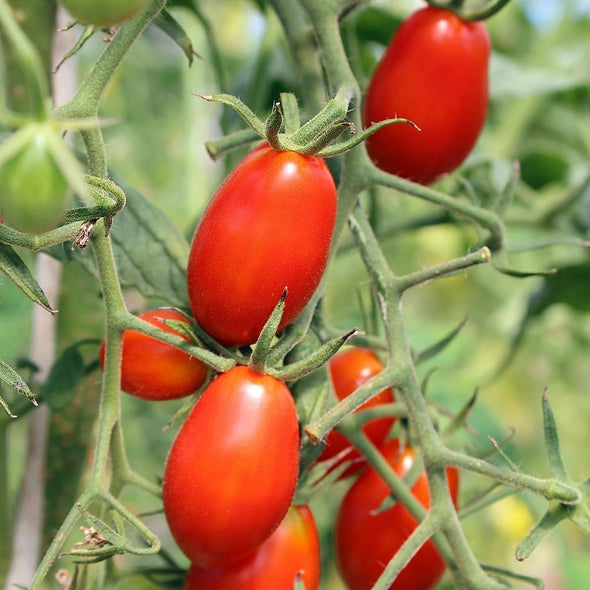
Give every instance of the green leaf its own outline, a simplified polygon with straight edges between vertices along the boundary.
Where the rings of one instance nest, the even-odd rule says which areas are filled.
[[[0,359],[0,381],[5,383],[22,395],[28,398],[36,406],[38,405],[34,395],[20,375],[10,366]],[[16,417],[10,411],[4,399],[0,395],[0,404],[10,417]]]
[[[152,203],[136,190],[117,179],[113,178],[126,194],[126,205],[122,211],[115,216],[111,232],[112,242],[120,280],[123,287],[137,289],[144,297],[161,299],[170,305],[183,308],[187,307],[186,268],[188,259],[189,245],[180,231],[161,209]],[[49,248],[48,253],[61,260],[76,260],[96,276],[97,271],[94,259],[89,253],[81,252],[73,253],[68,249],[61,246]]]
[[[587,77],[583,67],[576,67],[576,63],[570,63],[568,68],[546,66],[542,67],[526,66],[496,52],[492,56],[490,64],[490,94],[492,99],[549,94],[564,90],[571,89],[587,85]],[[585,55],[579,65],[585,63]]]
[[[428,348],[419,353],[415,359],[415,363],[419,364],[429,360],[444,350],[455,338],[461,331],[467,322],[467,316],[465,316],[454,329],[439,341]]]
[[[152,23],[156,26],[172,39],[182,50],[188,59],[189,68],[192,64],[195,56],[200,57],[199,55],[194,49],[192,42],[184,29],[172,15],[166,10],[162,10],[156,17]]]
[[[30,299],[51,313],[56,313],[51,307],[45,294],[24,262],[14,249],[13,247],[7,244],[0,243],[0,271],[4,273],[13,284],[18,288]]]
[[[559,268],[555,274],[546,276],[541,287],[530,297],[527,315],[532,316],[538,315],[552,305],[560,303],[568,306],[575,310],[585,312],[590,311],[590,276],[590,264],[586,263]]]
[[[58,411],[67,407],[75,396],[78,387],[84,376],[84,362],[82,356],[78,350],[78,345],[74,344],[63,351],[52,367],[48,376],[41,389],[44,399],[53,411]]]

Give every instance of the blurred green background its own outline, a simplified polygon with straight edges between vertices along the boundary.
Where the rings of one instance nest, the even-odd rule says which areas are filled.
[[[590,279],[588,253],[575,240],[589,239],[590,193],[584,185],[590,171],[590,39],[589,2],[513,1],[488,23],[495,51],[490,82],[492,101],[487,125],[475,151],[460,172],[477,188],[476,199],[492,198],[507,181],[514,161],[520,160],[522,176],[507,216],[508,238],[516,251],[508,257],[512,268],[544,270],[560,265],[575,268],[569,279],[556,285],[538,277],[520,279],[501,274],[490,265],[411,290],[404,300],[406,327],[412,345],[419,351],[443,337],[467,316],[468,322],[458,338],[439,356],[418,368],[422,378],[432,371],[426,392],[430,399],[451,411],[458,411],[478,387],[478,401],[469,421],[477,433],[459,436],[455,445],[490,450],[489,435],[500,441],[514,432],[507,450],[515,462],[528,473],[550,475],[543,445],[541,394],[546,386],[556,416],[566,463],[574,480],[587,478],[590,410]],[[219,105],[204,102],[191,93],[211,94],[221,90],[237,94],[263,116],[280,91],[297,90],[297,65],[292,62],[275,15],[246,0],[199,2],[200,18],[186,8],[173,8],[200,56],[189,69],[178,47],[158,30],[150,28],[134,47],[109,88],[100,115],[117,119],[116,124],[105,129],[109,162],[114,171],[161,208],[190,238],[203,206],[238,155],[212,163],[203,144],[242,124]],[[513,496],[463,521],[469,539],[481,561],[542,578],[547,590],[586,590],[590,585],[590,540],[566,522],[522,565],[514,560],[514,549],[544,509],[533,496]],[[406,273],[462,255],[479,240],[472,226],[444,221],[412,231],[403,231],[404,222],[438,213],[431,207],[386,190],[366,196],[393,270]],[[151,480],[159,476],[175,429],[161,430],[182,403],[149,404],[124,395],[124,426],[132,464]],[[325,304],[330,322],[341,329],[362,325],[363,319],[352,285],[368,298],[367,278],[358,255],[348,249],[333,261]],[[361,72],[369,72],[396,24],[419,2],[390,1],[352,13],[343,25],[363,42],[363,63],[352,64]],[[0,278],[0,358],[11,363],[28,355],[32,307],[7,280]],[[74,268],[67,270],[65,281],[81,280],[86,312],[78,301],[61,304],[60,337],[81,330],[85,337],[101,338],[100,292]],[[312,502],[322,536],[324,559],[323,590],[343,588],[331,561],[330,532],[337,501],[348,485],[343,482]],[[9,429],[11,492],[15,497],[24,459],[25,420],[15,422]],[[77,72],[83,77],[104,46],[100,35],[95,35],[76,57]],[[175,558],[186,563],[167,535],[161,515],[147,518]],[[158,508],[152,499],[131,491],[124,499],[140,512]],[[463,503],[486,483],[465,474],[461,494]],[[441,189],[466,195],[460,174],[440,182]],[[123,580],[120,588],[151,588],[141,576]],[[224,65],[222,77],[215,67],[210,37],[214,37]],[[139,310],[148,304],[135,293],[128,293],[131,310]],[[516,252],[518,245],[550,240],[551,246]],[[494,374],[507,355],[511,361],[499,377]],[[95,318],[82,330],[80,314]],[[518,333],[522,335],[515,351],[510,348]],[[117,558],[120,565],[138,560]],[[89,378],[96,388],[98,373]]]

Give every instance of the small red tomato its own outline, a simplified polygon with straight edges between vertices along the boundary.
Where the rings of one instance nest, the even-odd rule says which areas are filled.
[[[286,386],[273,377],[256,373],[244,366],[238,366],[219,376],[209,385],[183,424],[171,448],[164,471],[163,484],[164,511],[170,529],[179,546],[193,564],[201,568],[216,567],[241,558],[261,544],[278,526],[288,510],[295,491],[298,472],[299,430],[294,400]]]
[[[293,590],[295,577],[299,574],[306,590],[317,590],[319,586],[320,572],[320,551],[318,533],[313,515],[307,506],[296,506],[290,508],[280,526],[256,550],[241,560],[213,569],[200,569],[192,565],[187,574],[184,590]]]
[[[381,372],[384,368],[377,356],[372,350],[365,348],[352,348],[336,354],[329,362],[328,368],[335,395],[339,401],[347,397],[362,385]],[[318,460],[328,460],[348,447],[349,451],[341,461],[353,461],[350,467],[345,470],[343,477],[350,475],[359,471],[365,464],[364,458],[347,440],[344,436],[333,429],[327,436],[324,449]],[[365,424],[362,430],[375,445],[379,446],[389,432],[396,418],[378,418]],[[392,390],[388,388],[377,394],[360,407],[357,411],[393,402],[394,398]]]
[[[203,383],[207,374],[207,366],[198,359],[181,350],[147,335],[127,329],[123,335],[123,343],[121,373],[121,389],[127,393],[146,400],[160,401],[174,399],[193,394]],[[179,334],[165,323],[161,320],[173,320],[189,323],[180,313],[173,310],[160,309],[143,313],[137,317],[167,332]],[[105,344],[103,340],[99,352],[99,363],[104,369],[105,355]]]
[[[248,345],[256,341],[262,328],[279,300],[284,289],[289,288],[280,329],[293,321],[309,301],[320,281],[327,263],[336,214],[336,187],[324,159],[288,151],[278,151],[267,145],[262,145],[248,154],[228,176],[213,196],[195,232],[190,250],[187,274],[188,293],[192,312],[199,325],[220,342],[228,346]]]
[[[394,124],[381,129],[367,139],[366,145],[371,159],[381,169],[426,185],[458,167],[472,150],[484,125],[488,106],[488,65],[490,53],[490,38],[483,22],[465,22],[450,11],[432,7],[427,7],[414,13],[399,27],[372,77],[365,96],[363,117],[366,126],[389,118],[401,117],[409,119],[420,127],[419,131],[407,124]]]
[[[379,508],[390,493],[389,488],[373,468],[369,468],[361,474],[345,496],[338,512],[335,534],[336,552],[338,566],[349,590],[370,590],[390,560],[416,527],[418,523],[400,501],[380,513]],[[435,587],[445,571],[445,563],[432,541],[427,541],[390,586],[388,590],[429,590]],[[414,451],[408,446],[401,452],[398,439],[391,439],[381,447],[381,452],[400,478],[410,471],[414,460]],[[412,492],[425,508],[429,507],[429,493],[426,475],[422,472],[412,487]],[[447,479],[451,495],[456,504],[459,482],[458,471],[454,468],[447,468]]]

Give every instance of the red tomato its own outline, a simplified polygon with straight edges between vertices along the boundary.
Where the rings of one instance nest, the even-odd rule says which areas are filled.
[[[432,7],[427,7],[416,12],[403,22],[395,34],[373,75],[366,93],[364,108],[364,125],[390,118],[403,117],[411,120],[420,127],[421,132],[406,124],[393,124],[376,132],[366,142],[369,154],[374,163],[383,170],[428,185],[441,175],[457,168],[473,148],[484,124],[488,105],[488,65],[490,53],[490,39],[485,25],[480,22],[465,22],[450,11]]]
[[[256,341],[262,328],[279,300],[284,288],[288,287],[285,310],[279,329],[287,325],[302,311],[318,285],[327,263],[336,214],[336,192],[334,181],[323,159],[287,151],[277,151],[266,144],[249,153],[224,181],[212,198],[195,232],[190,251],[187,275],[189,299],[193,314],[199,325],[220,342],[228,346],[248,345]]]
[[[274,533],[252,553],[240,560],[227,565],[212,569],[200,569],[192,565],[187,574],[184,590],[293,590],[296,573],[300,574],[306,590],[318,590],[320,574],[320,553],[318,533],[312,513],[307,506],[297,506],[289,509],[286,516]]]
[[[171,448],[164,471],[163,486],[164,511],[171,531],[180,548],[197,567],[206,568],[215,567],[243,557],[263,542],[278,526],[289,508],[297,483],[299,436],[296,409],[290,392],[283,383],[267,375],[258,374],[244,366],[238,366],[219,376],[205,391],[183,424]]]
[[[381,372],[384,368],[377,356],[372,350],[364,348],[352,348],[336,354],[329,362],[328,368],[334,391],[339,401],[347,397],[362,385]],[[365,465],[364,457],[352,446],[342,434],[334,430],[327,435],[326,445],[318,460],[322,461],[332,457],[348,448],[349,452],[343,457],[342,461],[354,461],[350,467],[346,469],[343,476],[347,476],[357,472]],[[379,446],[389,432],[396,418],[379,418],[366,423],[362,430],[375,445]],[[357,411],[393,402],[394,398],[392,390],[388,388],[380,392],[360,407]]]
[[[339,509],[335,531],[336,553],[338,566],[349,590],[367,590],[371,588],[396,552],[416,527],[417,522],[399,501],[385,511],[377,512],[382,503],[390,493],[389,488],[374,469],[370,468],[363,472],[347,493]],[[429,590],[435,587],[445,570],[445,564],[432,541],[427,541],[390,586],[388,590]],[[414,451],[408,446],[400,453],[398,438],[385,442],[380,451],[401,478],[410,471],[414,459]],[[422,471],[412,488],[412,492],[425,508],[429,508],[429,492],[426,476]],[[458,471],[454,468],[447,468],[447,478],[452,498],[456,504],[459,481]]]
[[[121,389],[127,393],[143,399],[156,401],[174,399],[194,393],[203,383],[207,374],[207,366],[196,358],[181,350],[154,338],[131,330],[126,330],[123,335],[123,345],[121,375]],[[189,322],[177,311],[162,309],[143,313],[137,316],[145,321],[158,327],[167,332],[179,334],[160,320],[171,320]],[[102,342],[99,352],[99,363],[104,369],[105,355],[105,341]],[[188,341],[188,337],[182,336]]]

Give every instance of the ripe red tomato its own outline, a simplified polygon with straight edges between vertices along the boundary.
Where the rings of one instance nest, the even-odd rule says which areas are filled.
[[[340,400],[346,398],[359,387],[381,372],[384,368],[377,356],[372,350],[365,348],[351,348],[337,354],[329,361],[328,368],[335,395]],[[348,448],[349,452],[343,457],[342,461],[354,461],[343,473],[344,477],[357,472],[365,465],[364,457],[353,447],[341,433],[334,430],[327,435],[326,444],[318,460],[322,461],[332,457]],[[362,430],[375,445],[379,446],[389,432],[396,418],[379,418],[366,423]],[[358,411],[384,404],[394,402],[393,391],[389,388],[380,392],[360,407]]]
[[[123,335],[123,345],[121,375],[121,389],[127,393],[143,399],[157,401],[175,399],[194,393],[203,383],[207,374],[207,366],[196,358],[183,351],[152,337],[127,329]],[[162,309],[143,313],[137,316],[167,332],[178,334],[175,330],[165,324],[161,320],[187,321],[179,312]],[[105,355],[105,341],[102,342],[99,352],[99,363],[104,369]]]
[[[290,508],[280,525],[256,550],[240,560],[227,565],[212,569],[200,569],[192,565],[187,574],[184,590],[293,590],[296,573],[300,574],[306,590],[318,590],[320,575],[320,553],[318,533],[311,510],[306,506],[296,506]]]
[[[91,24],[100,27],[105,27],[123,22],[137,15],[147,6],[148,0],[60,0],[74,18],[85,24]]]
[[[347,493],[339,509],[335,533],[336,553],[339,570],[350,590],[367,590],[371,588],[401,545],[417,526],[417,522],[403,505],[397,502],[391,507],[381,512],[377,512],[382,503],[390,493],[389,488],[373,468],[369,468],[363,472]],[[427,541],[390,586],[388,590],[429,590],[435,587],[445,570],[445,564],[432,541]],[[414,451],[408,446],[401,453],[398,439],[390,439],[381,448],[381,452],[401,478],[410,471],[414,459]],[[425,508],[429,508],[429,491],[426,477],[423,471],[412,487],[412,492]],[[459,481],[458,471],[454,468],[447,468],[447,478],[452,498],[456,503]]]
[[[297,483],[299,437],[297,416],[293,398],[285,385],[272,377],[255,373],[246,366],[238,366],[219,376],[209,385],[181,428],[171,448],[164,471],[163,486],[164,511],[171,531],[180,548],[197,567],[212,568],[239,559],[262,543],[278,526],[289,508]]]
[[[414,13],[399,27],[371,79],[364,102],[364,125],[395,117],[405,117],[420,126],[421,132],[406,124],[389,125],[369,137],[366,143],[369,155],[375,164],[385,171],[425,184],[431,183],[441,175],[457,168],[473,148],[484,124],[488,105],[488,65],[490,53],[490,38],[483,22],[465,22],[451,12],[429,6]]]
[[[288,151],[280,152],[264,144],[248,154],[224,181],[212,198],[195,232],[190,251],[187,275],[189,299],[193,314],[199,325],[220,342],[229,346],[249,345],[255,342],[262,328],[279,300],[284,288],[288,287],[285,310],[279,329],[291,322],[303,309],[318,285],[327,263],[336,214],[336,191],[333,179],[323,159]]]

